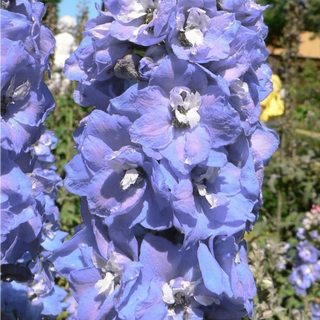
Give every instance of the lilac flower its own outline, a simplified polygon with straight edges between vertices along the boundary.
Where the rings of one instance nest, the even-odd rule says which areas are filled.
[[[34,152],[37,156],[38,161],[41,165],[41,166],[45,165],[44,169],[45,168],[49,166],[50,168],[52,164],[55,160],[54,155],[50,152],[57,147],[58,141],[58,140],[54,133],[50,131],[46,131],[40,138],[34,146],[33,148]]]
[[[144,81],[148,81],[152,76],[160,64],[162,60],[166,57],[167,53],[164,45],[160,45],[155,45],[148,48],[147,49],[145,53],[143,58],[139,61],[138,70],[139,75],[140,79]]]
[[[3,310],[8,316],[11,312],[18,314],[22,313],[26,319],[40,319],[44,316],[57,316],[65,306],[61,303],[67,293],[59,287],[54,285],[55,274],[52,264],[46,260],[53,250],[60,246],[67,234],[59,230],[58,216],[59,212],[53,201],[57,198],[57,185],[61,184],[61,179],[55,172],[56,168],[52,164],[53,158],[51,152],[52,142],[56,141],[56,137],[51,133],[45,133],[41,138],[38,146],[32,146],[30,152],[13,161],[13,154],[4,150],[1,155],[8,158],[1,162],[2,168],[1,202],[2,209],[1,226],[1,256],[2,272],[1,276],[3,281],[11,281],[10,285],[4,286],[0,289],[10,292],[3,300]],[[28,298],[20,308],[20,295],[24,295]],[[39,146],[46,140],[46,151]],[[36,157],[38,152],[41,156],[42,161]],[[2,291],[2,297],[4,297],[4,291]],[[16,296],[17,300],[11,298]]]
[[[53,255],[50,259],[54,264],[60,274],[68,278],[73,295],[78,304],[78,319],[100,319],[108,315],[109,319],[114,319],[115,307],[115,301],[119,300],[121,296],[125,296],[129,293],[122,290],[122,287],[135,281],[136,276],[133,274],[139,274],[140,265],[133,261],[137,256],[137,243],[133,241],[131,246],[127,253],[123,253],[119,248],[116,243],[111,241],[105,234],[106,228],[100,221],[89,214],[87,206],[83,202],[82,212],[84,224],[72,238],[55,251]]]
[[[252,200],[245,191],[246,177],[244,176],[245,170],[241,170],[230,163],[220,168],[214,168],[210,167],[206,169],[199,167],[192,171],[194,194],[194,204],[197,214],[197,224],[185,237],[191,237],[190,240],[194,237],[200,240],[223,232],[230,235],[246,229],[248,222],[254,223],[256,219],[253,209],[259,195],[258,179],[254,176],[250,178],[252,186],[250,190]]]
[[[121,319],[146,319],[151,313],[161,319],[168,317],[191,315],[199,319],[203,318],[204,312],[207,306],[217,303],[216,297],[201,285],[201,276],[197,262],[197,257],[195,249],[182,252],[166,239],[147,234],[142,243],[138,263],[116,252],[117,249],[102,236],[100,227],[92,227],[97,240],[90,240],[89,226],[86,226],[67,243],[55,253],[53,259],[57,258],[55,264],[62,273],[68,276],[71,288],[79,304],[78,315],[81,310],[80,319],[84,318],[93,319],[107,316],[111,319],[117,319],[116,314]],[[70,253],[72,257],[73,264],[68,263]],[[79,244],[80,236],[83,244]],[[92,305],[98,306],[93,310]]]
[[[64,73],[69,79],[78,81],[74,94],[74,98],[76,102],[83,106],[87,106],[94,105],[102,109],[106,109],[109,100],[114,97],[120,95],[125,89],[126,80],[132,80],[138,77],[135,70],[137,62],[140,58],[136,55],[132,55],[134,48],[131,42],[122,42],[111,36],[109,32],[113,19],[110,13],[101,12],[100,16],[89,21],[84,32],[84,37],[79,46],[66,62],[64,69]],[[128,57],[126,61],[125,57]]]
[[[197,261],[195,248],[188,251],[180,251],[166,239],[147,235],[142,243],[139,261],[143,266],[135,284],[132,288],[134,291],[125,304],[120,305],[119,318],[136,319],[146,319],[152,315],[157,315],[157,319],[166,319],[188,317],[192,317],[196,319],[202,319],[204,315],[203,309],[207,306],[215,303],[215,297],[200,286],[201,278]]]
[[[297,235],[296,235],[299,240],[304,241],[302,240],[307,240],[311,243],[318,248],[320,244],[320,239],[319,230],[318,232],[320,225],[320,218],[319,211],[320,213],[319,205],[314,204],[309,212],[306,212],[304,219],[302,221],[302,227],[298,229]]]
[[[12,64],[12,55],[18,55],[22,62],[16,66],[16,73],[12,73],[1,72],[2,82],[1,88],[2,92],[1,103],[1,135],[2,147],[8,150],[12,150],[19,154],[23,149],[27,150],[29,146],[37,141],[42,133],[43,127],[42,123],[49,113],[54,107],[54,102],[52,96],[46,86],[42,83],[38,84],[38,80],[36,76],[34,68],[30,62],[22,60],[24,56],[27,56],[26,52],[21,52],[22,48],[17,47],[16,43],[11,45],[7,53],[3,52],[7,57],[6,61],[1,65],[2,71]],[[6,50],[6,43],[3,43],[4,50]],[[10,78],[6,82],[6,75]]]
[[[178,59],[175,54],[169,52],[166,56],[161,58],[156,64],[153,69],[153,72],[150,79],[148,84],[151,86],[158,86],[162,88],[166,93],[169,97],[170,92],[174,87],[179,86],[186,87],[193,91],[197,91],[199,92],[208,86],[208,84],[217,84],[218,81],[215,76],[211,74],[207,74],[208,70],[203,68],[199,65],[190,63],[184,60]],[[219,84],[224,92],[228,93],[228,89],[224,83],[219,83]]]

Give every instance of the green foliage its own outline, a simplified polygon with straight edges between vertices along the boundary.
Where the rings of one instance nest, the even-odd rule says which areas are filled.
[[[58,146],[54,151],[57,169],[57,173],[63,178],[65,177],[64,167],[77,153],[76,149],[74,148],[73,133],[77,128],[80,120],[85,117],[88,110],[75,104],[73,100],[72,94],[74,87],[71,87],[68,93],[64,95],[59,95],[55,96],[56,108],[47,120],[46,125],[47,129],[54,131],[59,140]],[[59,194],[57,204],[60,210],[61,229],[72,234],[74,233],[74,227],[79,224],[81,220],[80,213],[80,197],[69,193],[63,186],[59,190]]]
[[[267,44],[270,44],[276,47],[281,47],[281,37],[283,37],[287,16],[288,18],[286,5],[288,0],[258,0],[257,2],[263,5],[267,5],[268,7],[265,12],[264,16],[264,20],[269,29],[269,32],[266,40]],[[319,34],[320,28],[320,0],[301,0],[297,2],[302,6],[306,6],[306,12],[302,18],[303,25],[301,31],[310,31]]]
[[[276,47],[280,45],[279,40],[281,34],[286,22],[285,18],[284,11],[286,0],[260,0],[256,1],[262,5],[267,5],[268,7],[264,14],[264,20],[269,29],[268,35],[266,41],[269,44],[271,44]]]
[[[305,63],[297,70],[299,71],[296,76],[296,79],[292,86],[292,89],[295,95],[297,103],[297,106],[294,111],[294,120],[302,121],[303,127],[307,128],[319,128],[319,118],[317,115],[320,99],[320,75],[319,62],[310,59],[305,61]]]
[[[247,236],[248,244],[248,261],[254,276],[257,288],[257,294],[254,301],[255,305],[256,303],[254,320],[262,320],[266,319],[279,320],[305,320],[310,319],[310,314],[309,303],[312,301],[318,301],[320,294],[320,286],[316,283],[308,289],[307,296],[303,296],[295,293],[293,286],[289,283],[288,278],[295,263],[296,245],[298,241],[294,238],[295,232],[292,233],[289,245],[285,242],[281,241],[275,237],[275,232],[267,226],[270,224],[270,217],[263,217],[256,225],[252,233]],[[301,224],[302,215],[297,219]]]
[[[315,61],[307,60],[303,63],[300,63],[298,70],[290,80],[290,85],[287,94],[291,96],[290,102],[296,103],[290,107],[293,112],[288,113],[278,123],[274,125],[274,129],[280,134],[281,142],[280,148],[273,156],[268,167],[265,170],[265,177],[263,189],[264,201],[263,213],[267,213],[275,221],[275,225],[270,225],[272,232],[277,231],[283,241],[289,241],[300,220],[301,214],[309,210],[313,203],[319,203],[320,199],[320,114],[319,106],[320,104],[320,84],[319,69]],[[289,122],[291,126],[284,126]]]
[[[308,0],[307,3],[307,7],[308,11],[306,15],[303,16],[304,25],[304,29],[307,31],[311,31],[316,33],[319,34],[320,30],[320,0]]]
[[[294,237],[298,228],[301,227],[305,212],[309,211],[313,203],[320,203],[320,101],[319,88],[320,84],[319,67],[315,61],[307,60],[296,68],[297,72],[290,77],[290,83],[286,84],[287,92],[293,105],[289,106],[292,112],[287,112],[279,122],[271,124],[279,134],[281,139],[280,147],[272,157],[269,165],[265,170],[265,176],[263,188],[264,205],[260,212],[260,217],[253,230],[246,238],[248,242],[249,262],[256,280],[257,290],[255,314],[255,320],[271,319],[276,320],[303,320],[310,319],[310,312],[309,305],[311,301],[320,302],[320,287],[318,283],[309,288],[305,297],[295,293],[293,286],[287,281],[295,262],[296,247],[299,241]],[[285,256],[286,261],[285,268],[278,270],[275,265]],[[283,247],[287,243],[291,246],[284,254]]]

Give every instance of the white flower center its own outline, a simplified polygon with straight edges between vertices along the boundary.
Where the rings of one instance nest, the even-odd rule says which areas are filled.
[[[107,296],[111,294],[118,286],[123,272],[123,268],[125,264],[132,260],[114,251],[111,251],[107,261],[104,258],[97,254],[93,254],[91,257],[93,265],[98,269],[100,269],[103,275],[103,278],[99,280],[95,283],[95,288],[99,288],[98,294],[104,293]]]
[[[237,91],[237,95],[238,95],[242,98],[243,98],[248,94],[249,90],[248,84],[239,79],[238,79],[230,86],[236,93]]]
[[[239,251],[237,251],[235,257],[235,264],[240,264],[241,262],[240,254]]]
[[[172,279],[169,283],[165,283],[162,288],[163,296],[163,301],[170,305],[175,304],[180,305],[184,304],[187,300],[187,298],[191,296],[194,290],[194,289],[198,283],[197,281],[191,282],[178,279]]]
[[[135,184],[137,181],[139,177],[139,174],[137,170],[135,169],[131,169],[127,170],[123,178],[120,183],[121,186],[123,190],[127,190],[130,186]]]
[[[179,124],[189,125],[191,129],[198,123],[200,119],[200,115],[198,114],[198,110],[201,105],[201,95],[197,92],[193,93],[182,88],[176,87],[170,93],[170,104],[175,113],[175,117]]]
[[[163,296],[163,301],[170,305],[171,303],[172,305],[175,301],[175,300],[172,289],[168,283],[165,283],[162,288]]]
[[[128,1],[129,5],[124,5],[121,9],[118,15],[118,19],[122,22],[124,23],[128,23],[135,19],[142,17],[151,13],[158,7],[158,1],[148,0],[138,0],[134,1]]]
[[[114,283],[115,275],[109,272],[107,272],[104,278],[99,280],[95,283],[95,288],[99,288],[99,290],[98,294],[104,293],[107,296],[111,294],[114,290]]]
[[[169,283],[165,283],[162,288],[163,296],[163,301],[169,305],[167,316],[176,317],[175,307],[182,307],[187,308],[190,303],[190,298],[192,297],[200,304],[204,306],[211,305],[213,303],[220,304],[220,300],[216,298],[212,297],[202,296],[203,295],[194,296],[194,291],[196,287],[201,281],[201,278],[196,281],[185,281],[180,278],[175,279],[171,279]]]
[[[216,207],[218,202],[218,199],[212,194],[208,194],[206,190],[206,186],[202,184],[196,184],[198,191],[201,196],[204,196],[210,205],[210,209],[212,209]]]
[[[210,18],[206,15],[206,11],[202,10],[203,9],[193,7],[188,10],[188,17],[185,24],[184,29],[184,35],[187,41],[188,42],[193,46],[199,45],[203,43],[204,37],[204,33],[207,29],[208,24],[210,20]]]
[[[207,193],[206,186],[205,182],[203,181],[213,182],[217,174],[219,169],[214,167],[208,167],[207,172],[194,179],[195,186],[196,186],[200,196],[204,196],[210,205],[210,209],[215,208],[217,205],[218,200],[216,196],[212,194]]]

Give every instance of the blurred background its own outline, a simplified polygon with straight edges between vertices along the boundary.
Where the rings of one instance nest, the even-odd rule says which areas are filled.
[[[260,216],[253,231],[244,237],[248,240],[249,262],[256,280],[258,292],[256,299],[255,319],[303,320],[307,319],[320,320],[320,135],[320,0],[259,0],[258,3],[268,6],[265,11],[265,22],[270,29],[266,41],[270,54],[268,60],[273,72],[274,91],[262,104],[261,122],[278,132],[281,143],[266,169],[263,189],[264,205],[260,211]],[[64,61],[79,44],[87,20],[97,15],[94,0],[46,0],[47,12],[43,22],[51,28],[57,38],[57,47],[52,59],[52,76],[47,82],[56,100],[56,109],[47,121],[47,129],[54,130],[59,139],[59,144],[55,152],[58,173],[64,178],[64,166],[76,153],[72,136],[80,121],[90,109],[80,107],[74,103],[72,95],[75,84],[64,78],[62,72]],[[74,226],[80,223],[80,198],[69,193],[61,187],[58,202],[60,208],[62,229],[72,234]],[[102,3],[98,1],[97,6],[102,9]]]

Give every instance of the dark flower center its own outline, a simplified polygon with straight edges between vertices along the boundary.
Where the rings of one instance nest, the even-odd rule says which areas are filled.
[[[186,113],[187,115],[187,110],[182,106],[179,105],[177,108],[180,113],[185,115]]]
[[[15,2],[16,1],[8,0],[2,0],[1,3],[1,9],[9,9],[7,8],[11,5],[10,4]]]
[[[146,15],[144,20],[144,24],[148,24],[152,21],[153,17],[153,15],[154,9],[153,9],[149,7],[147,10]]]
[[[6,95],[2,95],[4,96],[1,96],[1,117],[4,117],[7,111],[7,107],[10,103],[14,102],[13,101],[12,97],[7,97]]]
[[[186,123],[180,122],[175,118],[174,117],[173,123],[174,127],[182,129],[188,129],[190,127],[189,123]]]
[[[192,43],[187,39],[184,31],[179,31],[178,39],[181,45],[185,47],[192,47]]]

